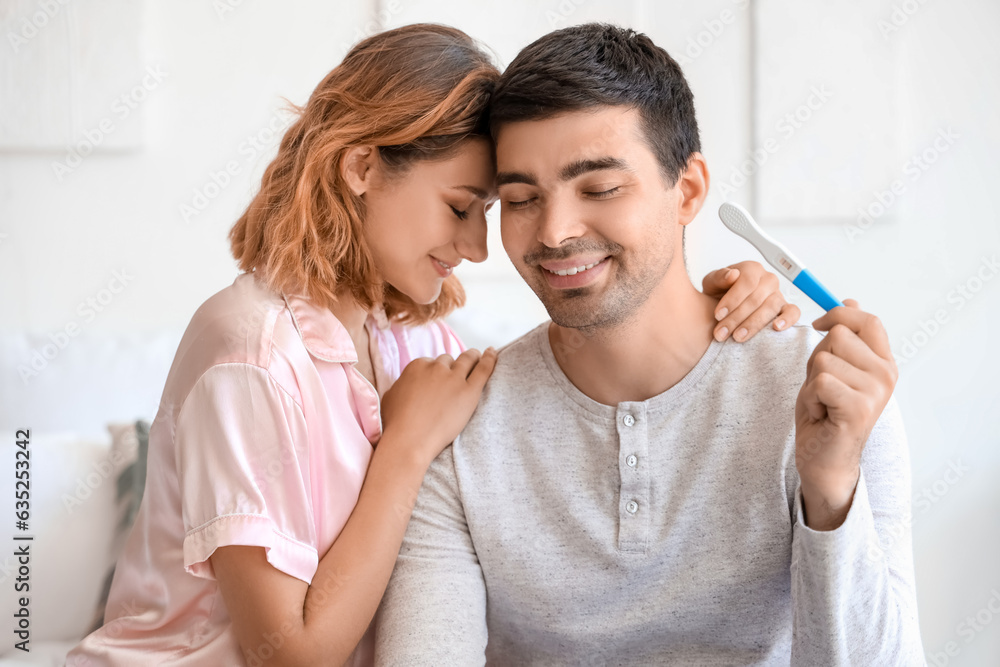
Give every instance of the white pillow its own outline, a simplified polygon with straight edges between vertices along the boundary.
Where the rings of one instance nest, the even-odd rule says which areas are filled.
[[[0,433],[0,470],[9,471],[0,475],[0,515],[9,526],[2,533],[35,536],[32,542],[7,543],[30,545],[30,592],[15,594],[14,587],[18,569],[13,546],[3,549],[0,558],[0,617],[11,620],[18,607],[18,598],[24,594],[30,601],[31,644],[48,640],[79,640],[91,626],[100,591],[114,558],[113,545],[121,516],[116,501],[117,476],[130,461],[111,446],[111,440],[82,439],[71,433],[30,433],[30,509],[29,530],[23,532],[15,529],[15,432]]]

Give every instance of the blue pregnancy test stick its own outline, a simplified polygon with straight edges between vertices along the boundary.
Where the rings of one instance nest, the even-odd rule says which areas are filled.
[[[783,246],[764,233],[746,210],[740,205],[726,202],[719,208],[719,215],[726,227],[749,242],[757,248],[772,267],[789,280],[821,307],[828,311],[835,307],[844,305],[835,296],[816,279],[814,275]]]

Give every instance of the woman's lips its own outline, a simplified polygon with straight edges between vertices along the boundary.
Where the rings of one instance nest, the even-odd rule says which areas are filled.
[[[434,267],[437,271],[439,275],[446,278],[452,273],[454,266],[441,261],[434,257],[430,256],[431,261]]]

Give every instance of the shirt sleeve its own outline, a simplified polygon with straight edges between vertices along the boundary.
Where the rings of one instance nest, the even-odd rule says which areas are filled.
[[[897,403],[893,396],[874,427],[862,454],[860,475],[852,504],[844,523],[833,531],[814,531],[804,524],[800,482],[796,487],[791,570],[793,613],[792,665],[925,665],[919,630],[912,551],[910,497],[910,464],[905,434]]]
[[[231,544],[264,547],[268,561],[276,568],[309,584],[318,565],[318,551],[307,483],[309,478],[306,422],[300,407],[264,368],[244,363],[228,363],[211,367],[195,384],[178,413],[174,442],[181,508],[184,527],[183,555],[186,571],[196,576],[215,579],[209,558],[217,548]]]
[[[467,525],[454,466],[452,446],[448,446],[433,462],[425,477],[392,575],[376,617],[376,665],[401,666],[484,665],[487,640],[485,581]]]

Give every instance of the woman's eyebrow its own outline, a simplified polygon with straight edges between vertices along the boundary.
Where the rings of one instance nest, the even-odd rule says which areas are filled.
[[[485,200],[490,199],[490,194],[481,188],[471,185],[461,185],[457,186],[452,186],[451,189],[456,190],[463,190],[471,193],[480,199]]]

